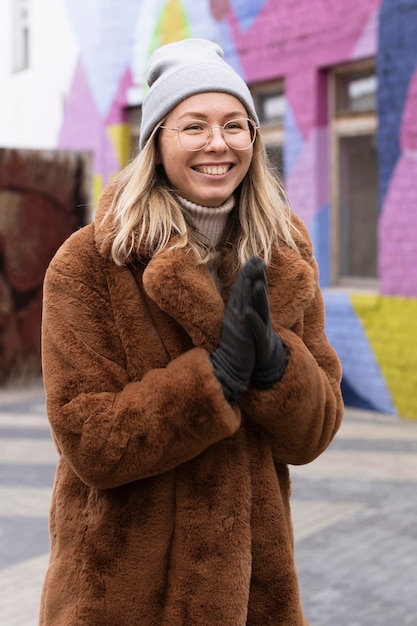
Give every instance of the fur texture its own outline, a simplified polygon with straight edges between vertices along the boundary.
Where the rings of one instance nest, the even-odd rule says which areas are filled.
[[[49,420],[60,455],[50,514],[51,558],[43,589],[40,618],[40,626],[214,626],[295,626],[306,624],[300,604],[294,560],[288,464],[308,463],[324,451],[334,436],[342,418],[340,362],[324,335],[324,310],[317,279],[317,270],[306,229],[299,222],[301,258],[286,248],[276,249],[268,274],[273,325],[291,352],[284,378],[269,391],[249,389],[235,407],[227,404],[208,357],[219,340],[224,304],[208,272],[187,250],[165,251],[153,258],[138,258],[135,269],[116,266],[109,257],[105,223],[100,222],[111,196],[108,190],[103,195],[95,222],[72,235],[57,253],[48,270],[44,287],[43,366]]]

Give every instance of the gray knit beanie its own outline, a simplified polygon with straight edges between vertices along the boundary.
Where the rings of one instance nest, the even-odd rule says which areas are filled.
[[[249,117],[259,124],[258,118],[251,94],[245,82],[235,70],[224,61],[224,54],[222,48],[211,41],[203,39],[191,38],[165,45],[156,50],[150,58],[148,77],[147,81],[150,88],[143,102],[140,135],[140,150],[144,147],[153,130],[175,106],[185,99],[195,94],[207,92],[225,92],[238,98],[246,108]]]

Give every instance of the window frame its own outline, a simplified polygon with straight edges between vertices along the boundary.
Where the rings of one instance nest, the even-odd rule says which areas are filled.
[[[339,76],[372,69],[376,72],[376,60],[374,56],[366,59],[334,67],[329,73],[330,149],[331,158],[330,175],[331,230],[331,285],[335,287],[351,288],[373,292],[378,291],[378,277],[372,278],[357,276],[341,276],[340,250],[339,250],[341,238],[340,228],[341,218],[341,205],[339,178],[339,172],[340,152],[339,147],[340,139],[344,137],[351,137],[363,135],[374,135],[376,141],[378,122],[377,110],[355,111],[337,115],[336,105],[337,91],[337,80]]]
[[[134,159],[138,155],[139,149],[140,135],[140,131],[142,116],[142,104],[132,104],[124,107],[124,116],[129,130],[130,152],[130,160]]]
[[[250,89],[258,115],[260,122],[260,130],[266,148],[280,148],[282,155],[282,170],[279,175],[284,182],[284,146],[285,134],[284,130],[285,110],[281,120],[274,120],[266,121],[262,119],[262,112],[261,99],[268,96],[281,95],[284,97],[284,107],[285,105],[285,84],[284,79],[280,78],[273,80],[251,84]]]
[[[14,74],[30,68],[30,0],[13,0],[12,13],[12,70]],[[24,17],[22,11],[26,12]]]

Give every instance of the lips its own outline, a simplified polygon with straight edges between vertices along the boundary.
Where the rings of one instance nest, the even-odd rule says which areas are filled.
[[[210,175],[222,175],[226,173],[230,169],[230,165],[214,165],[206,166],[202,165],[200,166],[195,166],[193,169],[200,173]]]

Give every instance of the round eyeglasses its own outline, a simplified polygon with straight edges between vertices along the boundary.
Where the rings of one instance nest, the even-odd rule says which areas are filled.
[[[259,128],[253,121],[247,118],[239,118],[227,122],[222,126],[212,126],[208,122],[200,120],[187,120],[182,122],[177,128],[173,128],[162,125],[159,127],[161,128],[177,132],[180,144],[186,151],[198,151],[204,149],[209,143],[213,135],[213,129],[217,128],[220,129],[223,139],[229,147],[235,150],[245,150],[251,147],[255,140],[256,136],[256,132]]]

